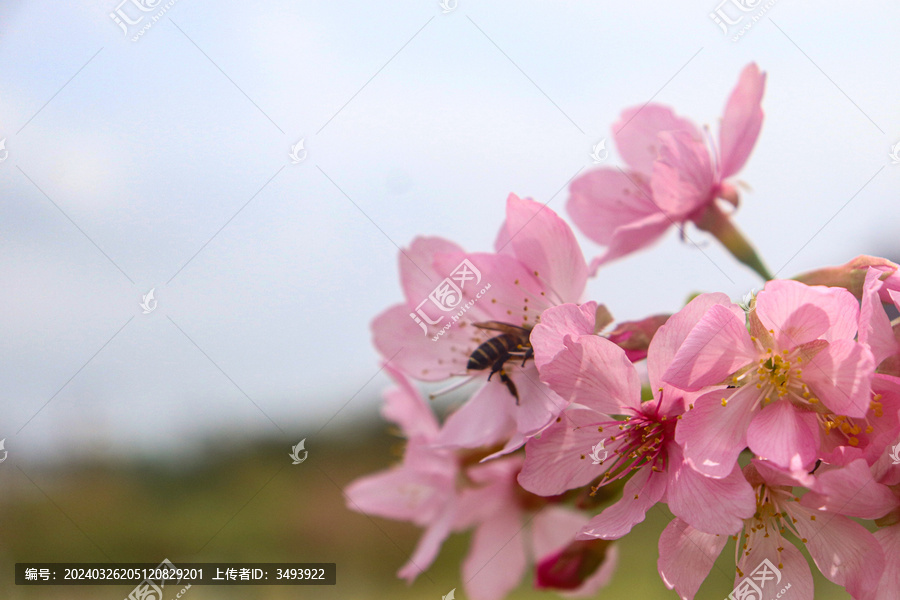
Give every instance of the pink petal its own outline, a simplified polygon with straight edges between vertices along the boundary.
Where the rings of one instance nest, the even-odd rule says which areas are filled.
[[[397,387],[387,390],[384,394],[384,402],[381,411],[384,418],[398,425],[407,438],[415,438],[430,439],[437,435],[439,425],[435,416],[431,409],[417,389],[413,387],[408,378],[399,370],[389,365],[385,365],[384,369],[387,374],[398,383]]]
[[[881,545],[884,554],[887,559],[884,571],[870,600],[894,600],[900,587],[900,561],[895,559],[900,555],[900,525],[893,525],[882,528],[873,533]]]
[[[763,117],[761,102],[765,87],[766,75],[760,72],[756,64],[752,63],[745,67],[736,86],[728,100],[720,126],[720,164],[719,169],[721,179],[726,179],[739,171],[745,163],[756,142],[761,128]]]
[[[559,421],[551,425],[537,437],[531,438],[526,444],[524,465],[518,477],[521,486],[532,493],[544,496],[550,496],[560,494],[567,490],[585,486],[604,472],[610,466],[596,465],[588,457],[593,446],[603,439],[596,426],[590,425],[610,418],[589,409],[575,405],[562,413]]]
[[[753,386],[745,386],[734,390],[724,390],[711,392],[702,396],[695,401],[693,408],[684,413],[683,417],[676,427],[676,441],[683,447],[685,457],[694,468],[705,475],[718,478],[727,477],[732,471],[740,453],[747,445],[747,429],[758,407],[758,390]],[[727,399],[726,407],[721,404],[723,397]]]
[[[408,248],[401,251],[398,256],[398,261],[401,283],[407,301],[411,306],[415,306],[424,299],[434,290],[435,285],[451,274],[435,268],[434,261],[436,256],[442,254],[461,254],[464,250],[453,242],[437,237],[417,237]]]
[[[887,293],[890,302],[893,302],[894,306],[900,311],[900,294],[897,290],[891,289],[887,289]],[[885,302],[884,296],[882,296],[882,301]]]
[[[541,322],[535,326],[530,335],[530,339],[534,352],[535,365],[540,369],[547,363],[559,352],[565,349],[564,339],[568,334],[577,339],[582,335],[594,335],[596,302],[587,302],[580,306],[573,304],[565,304],[550,308],[541,313]]]
[[[781,598],[793,600],[814,600],[814,581],[807,561],[799,549],[782,537],[778,532],[764,529],[751,531],[748,543],[748,551],[741,554],[737,565],[740,570],[735,577],[735,588],[747,577],[757,585],[762,583],[763,599],[775,598],[782,593]],[[761,566],[768,572],[765,582],[752,576]],[[764,564],[763,560],[768,560],[771,566]],[[788,587],[786,592],[781,592]]]
[[[493,518],[486,520],[475,530],[469,552],[463,562],[462,571],[467,596],[473,600],[501,600],[519,585],[526,568],[525,532],[521,513],[515,509],[497,512]]]
[[[874,359],[869,348],[855,341],[842,339],[832,342],[815,356],[803,369],[803,377],[813,395],[837,414],[852,417],[864,417],[868,409],[871,385],[875,366]]]
[[[517,431],[510,437],[501,449],[483,458],[480,462],[487,462],[509,454],[524,446],[527,440],[526,436]]]
[[[720,479],[711,478],[701,474],[684,462],[681,450],[673,443],[669,453],[669,481],[666,493],[666,501],[673,514],[703,532],[714,534],[731,535],[740,531],[743,526],[743,520],[752,517],[756,510],[756,498],[753,490],[742,474],[737,464],[727,477]]]
[[[617,228],[613,237],[605,253],[592,261],[590,269],[594,274],[601,265],[613,260],[627,255],[633,252],[647,247],[657,241],[673,223],[672,219],[661,211],[655,214],[649,215],[639,220]]]
[[[442,254],[435,257],[435,266],[448,274],[456,272],[462,261],[467,260],[479,272],[470,274],[476,278],[467,282],[461,289],[462,300],[449,312],[443,313],[429,306],[430,302],[425,305],[433,319],[443,314],[447,316],[445,323],[461,312],[460,321],[476,322],[494,320],[517,326],[531,326],[537,313],[557,303],[547,297],[549,288],[533,275],[533,271],[514,256],[507,254],[483,253]],[[467,336],[472,337],[472,330],[466,330]]]
[[[666,382],[677,387],[691,391],[698,390],[706,386],[720,384],[740,368],[756,360],[759,354],[752,342],[741,317],[726,305],[714,304],[705,314],[684,341],[662,378]]]
[[[650,345],[648,360],[648,371],[651,388],[658,389],[662,384],[663,375],[688,336],[704,315],[714,305],[720,305],[730,310],[739,321],[744,320],[744,314],[742,309],[731,302],[727,295],[720,293],[705,293],[697,296],[678,312],[670,317],[663,326],[658,329]]]
[[[692,600],[711,570],[715,562],[728,540],[728,536],[705,533],[695,529],[679,518],[675,518],[666,527],[660,537],[658,545],[658,571],[667,589],[674,589],[683,600]]]
[[[562,411],[569,403],[540,381],[537,369],[533,365],[529,365],[524,368],[514,370],[509,375],[517,387],[520,401],[514,412],[518,432],[526,436],[534,435],[550,424]]]
[[[621,414],[626,407],[640,407],[640,379],[633,365],[628,359],[624,351],[612,342],[597,336],[585,336],[576,341],[568,337],[566,341],[566,350],[559,352],[551,362],[545,365],[540,374],[542,381],[568,402],[573,402],[590,407],[601,413]]]
[[[445,493],[452,490],[452,481],[448,490],[447,480],[433,477],[410,469],[399,467],[371,475],[359,478],[346,487],[345,492],[348,508],[361,513],[402,521],[408,521],[423,524],[437,517],[440,508],[445,504]]]
[[[377,316],[371,324],[374,345],[385,360],[402,372],[418,380],[427,381],[438,381],[446,379],[452,375],[464,373],[468,355],[458,350],[457,343],[469,345],[468,336],[456,327],[451,328],[436,342],[431,340],[435,332],[432,327],[427,335],[409,315],[413,312],[406,304],[398,304],[389,308]]]
[[[661,211],[650,199],[651,190],[641,175],[634,173],[625,173],[617,169],[609,168],[599,168],[588,172],[574,180],[570,186],[570,194],[566,207],[569,214],[575,224],[587,237],[601,245],[610,246],[617,230],[642,220],[650,216],[659,215]]]
[[[405,579],[408,583],[412,583],[419,574],[423,572],[433,563],[443,543],[449,535],[454,517],[452,505],[443,512],[439,518],[428,526],[419,541],[409,561],[396,573],[399,578]]]
[[[559,303],[555,299],[555,292],[548,287],[546,282],[534,276],[534,271],[511,254],[496,254],[475,252],[464,256],[481,271],[481,281],[476,285],[469,285],[463,291],[464,302],[457,310],[456,315],[464,306],[468,307],[460,320],[472,323],[484,321],[496,321],[522,327],[531,327],[541,312]],[[460,263],[456,256],[442,255],[435,260],[436,264],[443,265],[447,271],[451,271]],[[467,328],[466,333],[471,339],[473,330]],[[448,317],[451,321],[455,313],[450,312]]]
[[[548,207],[529,199],[521,199],[511,193],[507,201],[506,227],[509,234],[509,243],[518,259],[551,289],[557,291],[559,303],[580,301],[587,281],[588,269],[580,248],[569,226]]]
[[[714,200],[713,193],[716,181],[708,150],[704,143],[693,138],[685,132],[666,132],[660,134],[661,149],[659,158],[654,164],[650,185],[653,199],[657,206],[674,220],[684,220]]]
[[[815,482],[815,477],[809,474],[807,470],[797,469],[787,469],[776,465],[771,461],[757,458],[753,458],[748,466],[744,468],[745,477],[755,485],[763,482],[771,486],[786,486],[790,487],[797,486],[812,487]]]
[[[499,512],[508,511],[518,505],[516,497],[518,490],[515,478],[522,466],[523,461],[521,455],[514,455],[487,462],[480,463],[467,469],[464,475],[476,486],[463,489],[459,497],[456,521],[453,528],[460,531],[469,529],[483,521],[492,519]]]
[[[513,412],[515,408],[515,400],[504,385],[497,381],[487,382],[461,407],[449,416],[435,441],[435,445],[471,448],[493,445],[502,441],[516,430]]]
[[[818,420],[814,413],[799,410],[786,400],[775,400],[760,411],[753,419],[747,431],[747,441],[750,448],[754,453],[785,469],[796,467],[802,468],[811,467],[818,454],[820,437]]]
[[[854,297],[846,289],[820,286],[809,286],[793,280],[773,280],[768,282],[763,290],[756,296],[756,312],[764,327],[775,331],[776,340],[780,348],[792,348],[820,338],[830,341],[840,339],[853,339],[857,331],[859,305]]]
[[[879,279],[880,274],[874,267],[867,270],[862,294],[858,340],[862,344],[868,345],[873,354],[876,366],[881,364],[883,360],[896,354],[900,349],[894,335],[890,321],[883,307],[879,294],[881,283]]]
[[[665,131],[684,131],[697,140],[702,140],[701,134],[691,122],[675,115],[669,107],[657,104],[648,104],[643,106],[629,108],[622,113],[619,119],[613,126],[617,150],[622,158],[630,168],[640,173],[649,175],[659,154],[658,134]]]
[[[898,499],[888,487],[874,481],[872,473],[865,459],[858,459],[851,462],[847,466],[826,471],[816,477],[815,487],[801,498],[801,504],[815,510],[838,513],[848,516],[869,519],[881,518],[898,505]]]
[[[576,539],[592,539],[596,538],[610,540],[618,539],[629,533],[634,526],[645,519],[646,512],[664,496],[666,489],[667,475],[663,473],[653,471],[649,468],[642,468],[632,475],[624,487],[622,498],[591,519],[578,535]]]
[[[792,501],[786,508],[790,517],[796,519],[794,526],[801,537],[805,539],[808,550],[818,568],[827,579],[846,588],[852,596],[858,597],[874,589],[880,579],[885,563],[883,552],[877,540],[862,526],[846,517],[812,510]]]

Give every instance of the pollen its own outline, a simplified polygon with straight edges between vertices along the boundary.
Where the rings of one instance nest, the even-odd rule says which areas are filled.
[[[726,398],[723,397],[721,400],[721,404],[724,408],[725,407],[727,406],[727,402]]]

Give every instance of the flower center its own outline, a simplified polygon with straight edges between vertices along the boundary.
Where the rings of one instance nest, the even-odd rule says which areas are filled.
[[[735,564],[739,578],[745,576],[739,567],[739,554],[749,555],[752,550],[751,539],[760,532],[766,538],[772,535],[782,536],[788,529],[799,538],[803,537],[798,534],[794,525],[796,521],[783,507],[783,503],[800,500],[790,493],[790,488],[784,487],[772,488],[766,484],[758,485],[756,492],[757,510],[752,518],[745,520],[742,534],[733,536],[737,542],[735,548]],[[779,559],[779,568],[783,567]]]
[[[784,349],[780,353],[768,348],[759,359],[756,371],[757,379],[756,387],[762,391],[762,405],[787,396],[801,404],[817,404],[819,400],[812,396],[808,387],[802,380],[802,369],[799,365],[803,362],[803,357]]]
[[[867,416],[862,419],[863,426],[857,422],[860,419],[854,419],[843,415],[829,414],[820,415],[820,421],[827,435],[835,431],[844,437],[847,444],[854,447],[860,444],[859,434],[863,432],[870,435],[874,430]],[[870,406],[871,413],[875,418],[879,418],[883,416],[883,406],[881,402],[882,396],[874,393]]]
[[[669,419],[663,415],[645,413],[636,411],[635,415],[626,417],[623,421],[615,420],[595,424],[600,433],[614,431],[603,441],[610,443],[607,456],[598,464],[603,464],[610,461],[613,463],[604,474],[599,484],[592,487],[591,497],[595,494],[598,488],[643,467],[648,467],[657,472],[665,470],[667,461],[666,443],[674,437],[675,419]]]

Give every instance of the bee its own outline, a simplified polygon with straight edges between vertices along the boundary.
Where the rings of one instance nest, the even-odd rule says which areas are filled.
[[[505,363],[513,357],[522,357],[522,367],[534,354],[530,341],[531,328],[521,327],[495,321],[473,323],[476,328],[501,332],[500,334],[490,338],[479,345],[471,354],[468,360],[467,369],[472,370],[484,370],[490,368],[488,382],[495,373],[499,373],[500,379],[506,386],[519,405],[519,397],[517,389],[513,381],[504,370]]]

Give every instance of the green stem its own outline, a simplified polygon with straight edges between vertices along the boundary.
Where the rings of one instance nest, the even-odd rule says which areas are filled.
[[[711,204],[695,222],[698,228],[712,234],[738,260],[752,269],[764,279],[769,280],[774,278],[758,256],[755,250],[722,210],[715,204]]]

